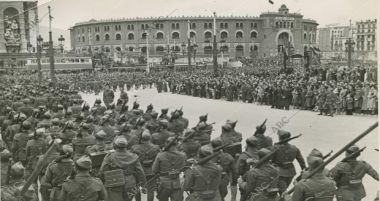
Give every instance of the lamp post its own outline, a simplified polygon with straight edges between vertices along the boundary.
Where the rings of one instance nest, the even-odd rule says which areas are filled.
[[[190,30],[191,26],[190,28],[190,20],[187,21],[188,29],[187,37],[188,41],[188,56],[187,54],[188,58],[188,67],[191,68],[191,53],[192,49],[191,45]]]
[[[41,55],[42,49],[43,39],[40,34],[37,38],[37,59],[38,71],[38,75],[39,85],[40,85],[42,80],[41,63]]]
[[[53,46],[52,35],[51,22],[53,17],[51,15],[51,8],[52,7],[48,6],[49,16],[49,51],[50,69],[50,78],[52,82],[53,86],[54,87],[55,87],[56,81],[55,74],[54,57],[54,51]]]
[[[216,33],[216,12],[214,12],[213,15],[213,29],[214,27],[213,32],[214,32],[213,35],[213,63],[214,75],[216,76],[218,75],[218,71],[217,54],[217,50]]]
[[[62,34],[61,36],[60,34],[60,37],[58,38],[60,49],[63,57],[64,46],[65,40],[65,39]]]

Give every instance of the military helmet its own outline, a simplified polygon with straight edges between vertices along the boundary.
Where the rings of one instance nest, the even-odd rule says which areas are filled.
[[[90,170],[92,167],[92,163],[91,159],[87,156],[84,156],[80,157],[77,161],[76,159],[75,164],[81,168],[85,169],[86,170]]]
[[[163,114],[167,114],[169,110],[168,108],[164,108],[162,109],[161,110],[162,115]]]
[[[94,134],[95,138],[102,140],[106,138],[107,134],[102,130],[99,131]]]
[[[283,130],[281,130],[281,129],[277,131],[277,133],[279,137],[280,142],[282,140],[283,140],[287,139],[291,137],[291,133],[287,131]]]
[[[246,144],[249,146],[253,147],[257,147],[259,142],[258,140],[259,139],[254,136],[252,136],[246,139]]]
[[[199,121],[207,121],[208,117],[208,114],[203,115],[199,116]]]
[[[65,154],[72,154],[73,152],[73,147],[69,145],[63,145],[62,148],[62,152]]]
[[[144,130],[141,136],[141,140],[144,141],[150,141],[151,137],[151,135],[149,131],[150,130]]]
[[[265,148],[263,148],[258,151],[258,155],[260,159],[271,153],[271,151]]]
[[[138,109],[140,105],[140,104],[135,101],[133,104],[133,109]]]
[[[233,130],[235,128],[238,120],[234,121],[230,120],[228,120],[227,119],[226,124],[229,124],[232,128]]]
[[[307,162],[310,168],[311,167],[312,169],[317,167],[323,163],[323,159],[320,157],[312,156],[308,156],[307,158]]]
[[[317,149],[314,148],[310,153],[309,156],[318,157],[323,158],[323,156],[322,152],[321,152]]]
[[[60,124],[60,120],[58,118],[54,118],[51,122],[52,122],[52,125],[59,125]]]
[[[232,128],[231,124],[225,124],[222,126],[222,130],[227,131],[231,131],[232,129]]]
[[[219,147],[223,145],[223,142],[220,137],[216,138],[215,138],[211,140],[211,144],[213,148]]]
[[[126,148],[128,146],[128,142],[126,138],[123,136],[116,136],[114,142],[114,146],[117,148]]]
[[[158,115],[159,114],[155,111],[152,111],[151,114],[151,118],[156,119],[157,119]]]
[[[170,137],[166,139],[165,144],[166,145],[173,143],[172,144],[171,146],[177,145],[177,141],[176,141],[175,137]],[[174,141],[176,142],[173,142]]]
[[[26,128],[26,130],[31,128],[32,126],[31,122],[27,120],[25,120],[24,122],[23,120],[22,126],[25,130]]]
[[[346,157],[351,156],[349,157],[355,158],[359,156],[360,156],[359,150],[361,149],[356,145],[354,145],[350,147],[346,150]],[[353,155],[352,154],[354,153],[357,152],[357,154]]]
[[[153,110],[153,106],[154,105],[150,104],[147,106],[147,110]]]
[[[205,145],[201,147],[199,151],[199,157],[202,158],[203,158],[212,154],[213,154],[213,148],[209,145]]]

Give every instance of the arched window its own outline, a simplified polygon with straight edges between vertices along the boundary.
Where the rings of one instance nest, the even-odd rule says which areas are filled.
[[[309,33],[309,40],[311,43],[312,39],[312,35],[313,34]]]
[[[179,39],[179,33],[177,32],[173,32],[172,35],[172,39]]]
[[[307,40],[307,35],[308,34],[304,33],[304,40]]]
[[[105,39],[106,41],[110,40],[110,38],[109,34],[105,34]]]
[[[222,28],[224,28],[224,23],[220,23],[220,28],[224,29]]]
[[[175,52],[180,52],[180,47],[176,45],[177,46],[173,46],[171,49]]]
[[[236,33],[236,37],[237,39],[242,38],[243,38],[243,32],[239,31],[237,32]]]
[[[221,32],[221,39],[227,39],[228,37],[228,33],[226,31],[222,31],[224,32]]]
[[[132,51],[133,53],[134,49],[133,47],[129,47],[128,49],[131,53]]]
[[[147,48],[145,47],[141,47],[141,53],[146,54],[147,50]]]
[[[85,42],[85,36],[82,36],[82,42]]]
[[[192,23],[191,28],[191,29],[195,29],[196,27],[196,23]]]
[[[179,29],[179,23],[176,23],[176,29]]]
[[[128,36],[128,40],[134,40],[134,34],[133,33],[129,33]]]
[[[120,47],[116,47],[115,50],[120,52],[121,50],[121,48]]]
[[[251,39],[256,39],[257,37],[257,32],[253,31],[252,33],[251,31]]]
[[[212,33],[208,31],[207,32],[206,31],[204,35],[205,39],[211,39],[212,35]]]
[[[204,54],[212,54],[213,53],[212,48],[211,46],[207,46],[205,47],[204,48]]]
[[[213,28],[213,24],[211,23],[209,23],[208,26],[210,29]]]
[[[163,39],[164,37],[164,36],[162,32],[158,32],[156,35],[156,39]]]
[[[223,53],[227,53],[229,50],[228,46],[225,45],[220,48]]]
[[[207,29],[208,28],[208,24],[206,23],[204,23],[204,29]]]
[[[121,34],[117,33],[119,34],[116,34],[116,40],[121,40]]]
[[[160,54],[164,53],[164,47],[160,46],[157,46],[156,49],[156,53]]]
[[[146,39],[147,37],[147,33],[142,33],[142,39]]]
[[[190,38],[195,38],[196,37],[196,33],[194,32],[190,32]]]
[[[100,36],[98,35],[96,35],[95,38],[96,41],[100,41]]]

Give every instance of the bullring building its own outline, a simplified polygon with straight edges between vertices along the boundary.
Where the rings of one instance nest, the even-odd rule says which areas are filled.
[[[192,50],[198,56],[211,56],[212,52],[212,48],[214,27],[212,16],[193,16],[187,17],[183,16],[181,17],[153,18],[145,18],[102,20],[91,20],[87,22],[81,22],[76,24],[70,28],[71,34],[71,43],[73,50],[77,53],[92,53],[100,50],[114,54],[120,51],[130,53],[146,54],[148,48],[149,56],[158,56],[170,51],[174,51],[180,54],[187,51],[188,39],[190,35]],[[263,57],[276,56],[280,51],[289,50],[295,53],[303,54],[305,48],[316,45],[316,35],[318,23],[314,20],[304,19],[302,14],[296,13],[290,13],[288,8],[283,4],[277,12],[270,12],[262,13],[259,17],[241,16],[217,16],[216,21],[216,36],[218,51],[231,58],[240,57],[254,57],[258,56]]]

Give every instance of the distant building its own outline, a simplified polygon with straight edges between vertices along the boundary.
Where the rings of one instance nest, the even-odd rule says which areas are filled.
[[[375,19],[373,20],[369,20],[356,22],[356,31],[357,29],[355,40],[356,46],[356,50],[359,58],[357,59],[367,60],[365,59],[376,60],[377,58],[376,36],[376,26],[377,20]]]
[[[188,31],[190,36],[192,46],[196,44],[196,55],[201,56],[211,56],[212,52],[213,32],[213,19],[211,16],[187,17],[181,17],[155,18],[142,18],[111,20],[92,20],[75,24],[71,29],[71,45],[73,50],[79,54],[99,51],[103,49],[111,54],[122,50],[127,52],[147,54],[147,43],[146,38],[148,33],[148,50],[150,55],[158,56],[170,51],[181,53],[187,50],[187,43]],[[262,13],[259,17],[241,16],[218,16],[216,20],[217,37],[218,49],[231,58],[240,57],[261,56],[263,57],[274,56],[285,49],[282,47],[290,47],[296,52],[303,54],[305,48],[316,45],[316,35],[318,23],[314,20],[304,19],[302,14],[296,13],[290,13],[288,8],[284,4],[277,12],[272,12]],[[190,21],[190,30],[188,30],[188,21]]]

